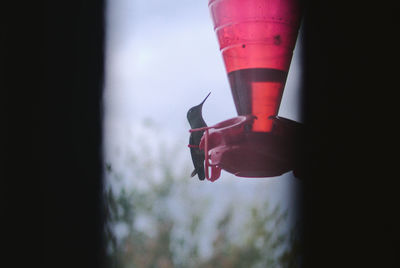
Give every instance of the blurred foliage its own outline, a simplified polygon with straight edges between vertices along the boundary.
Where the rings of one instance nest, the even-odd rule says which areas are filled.
[[[107,242],[107,253],[108,267],[113,268],[158,267],[162,268],[177,267],[193,267],[197,268],[224,267],[300,267],[301,255],[300,241],[297,228],[288,231],[282,230],[288,214],[281,211],[279,207],[271,208],[268,202],[254,205],[245,209],[249,212],[250,217],[243,220],[242,230],[233,224],[233,218],[236,212],[234,205],[226,210],[215,224],[215,230],[206,230],[212,242],[212,255],[204,257],[200,252],[200,239],[204,234],[200,228],[206,219],[208,200],[196,200],[188,190],[190,182],[189,171],[186,167],[177,172],[169,165],[167,148],[161,148],[162,152],[156,157],[152,156],[147,159],[139,158],[132,152],[129,165],[133,168],[138,177],[147,182],[147,186],[142,189],[135,187],[114,187],[113,183],[121,180],[122,175],[115,171],[111,163],[105,165],[106,176],[108,181],[104,193],[106,201],[106,215],[105,238]],[[173,190],[178,187],[183,190],[186,210],[181,212],[185,215],[188,224],[178,224],[168,206],[168,202],[173,196]],[[150,150],[143,143],[144,150]],[[159,177],[156,181],[155,176]]]

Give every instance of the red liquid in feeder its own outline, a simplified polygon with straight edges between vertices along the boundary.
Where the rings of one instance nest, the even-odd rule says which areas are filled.
[[[257,118],[253,125],[252,131],[259,132],[267,132],[271,130],[273,121],[267,117],[277,115],[287,76],[287,72],[280,70],[268,68],[252,68],[233,71],[228,73],[229,80],[233,97],[238,114],[241,115],[254,114]]]

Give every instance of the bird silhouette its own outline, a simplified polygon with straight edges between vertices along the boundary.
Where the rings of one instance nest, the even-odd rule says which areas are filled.
[[[191,155],[192,160],[194,167],[194,169],[190,176],[193,177],[197,174],[200,181],[205,179],[204,162],[205,157],[204,155],[204,151],[199,149],[199,145],[204,132],[205,131],[194,131],[196,132],[191,132],[189,140],[189,144]],[[212,93],[210,92],[200,104],[193,107],[188,110],[187,114],[187,118],[189,122],[191,129],[206,127],[207,125],[204,120],[202,114],[202,108],[204,103],[208,97]]]

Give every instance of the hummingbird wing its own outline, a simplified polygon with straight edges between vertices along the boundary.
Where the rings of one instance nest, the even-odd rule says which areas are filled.
[[[199,178],[199,180],[203,180],[205,179],[204,166],[204,151],[200,150],[199,148],[191,147],[190,149],[192,161],[194,166],[194,169],[192,173],[191,172],[191,177],[193,177],[197,174]],[[198,145],[195,141],[194,135],[191,135],[189,139],[189,144],[196,145]]]

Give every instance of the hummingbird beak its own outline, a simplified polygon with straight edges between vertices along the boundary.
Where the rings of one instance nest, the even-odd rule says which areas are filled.
[[[202,106],[211,93],[210,91],[209,93],[205,98],[200,104]]]

